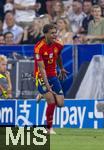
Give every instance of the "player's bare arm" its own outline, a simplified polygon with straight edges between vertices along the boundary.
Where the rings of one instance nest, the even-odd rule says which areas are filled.
[[[38,61],[38,66],[40,71],[45,84],[48,90],[51,91],[51,86],[49,84],[46,73],[44,63],[43,61]]]

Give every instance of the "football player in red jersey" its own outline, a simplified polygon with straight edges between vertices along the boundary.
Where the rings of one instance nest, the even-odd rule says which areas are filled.
[[[56,27],[52,24],[48,24],[43,27],[44,38],[43,38],[36,44],[34,49],[35,57],[35,70],[36,86],[37,86],[39,91],[47,101],[46,117],[48,128],[48,132],[51,134],[55,134],[55,132],[52,127],[53,117],[54,111],[56,106],[62,107],[64,104],[64,96],[61,85],[57,76],[57,72],[56,68],[57,64],[59,65],[60,69],[61,78],[63,79],[65,78],[67,73],[68,73],[63,67],[61,55],[61,52],[63,48],[63,46],[56,41],[56,37],[57,31]]]

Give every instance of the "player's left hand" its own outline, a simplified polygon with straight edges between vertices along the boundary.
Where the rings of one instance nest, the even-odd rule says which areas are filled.
[[[60,80],[63,80],[67,78],[67,75],[69,72],[63,68],[62,68],[60,73],[58,77],[59,77]]]

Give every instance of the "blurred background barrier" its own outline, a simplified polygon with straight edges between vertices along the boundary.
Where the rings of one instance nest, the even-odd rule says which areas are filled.
[[[13,90],[13,97],[18,98],[34,98],[35,93],[36,95],[37,90],[34,89],[36,89],[35,84],[35,78],[33,77],[34,65],[34,60],[25,59],[27,60],[22,59],[20,60],[9,60],[8,63],[8,68],[11,74],[11,78]]]

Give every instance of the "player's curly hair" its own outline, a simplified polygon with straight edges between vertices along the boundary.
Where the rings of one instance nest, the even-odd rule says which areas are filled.
[[[45,34],[49,32],[49,30],[54,29],[56,29],[56,26],[53,24],[46,24],[45,26],[44,24],[43,31],[44,35]]]

